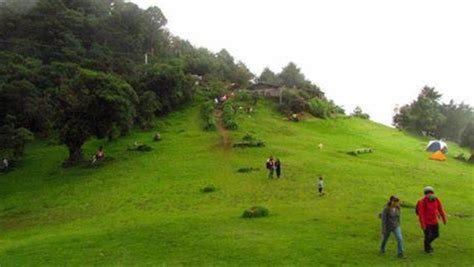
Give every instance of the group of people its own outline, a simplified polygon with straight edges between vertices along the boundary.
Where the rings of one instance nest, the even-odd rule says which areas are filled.
[[[439,226],[438,221],[440,217],[444,224],[447,222],[445,210],[444,212],[440,199],[435,196],[433,187],[429,186],[424,188],[424,197],[417,202],[416,209],[416,213],[419,218],[420,225],[424,233],[424,251],[427,253],[433,253],[432,242],[439,237]],[[380,248],[380,253],[385,253],[386,244],[391,233],[393,232],[397,241],[397,252],[399,257],[404,258],[404,250],[402,232],[400,225],[400,202],[399,198],[395,196],[391,196],[388,202],[385,206],[381,214],[382,226],[382,240]]]
[[[270,179],[274,178],[274,173],[276,174],[276,178],[280,178],[281,174],[281,162],[279,158],[274,159],[272,155],[267,159],[266,164],[266,168],[268,171],[268,178]],[[317,189],[319,193],[320,197],[326,193],[323,192],[324,188],[324,183],[323,176],[319,176],[317,179]]]
[[[281,174],[281,164],[280,159],[276,158],[278,159],[274,160],[273,156],[271,156],[267,159],[266,164],[266,168],[268,171],[268,178],[274,178],[274,173],[276,173],[277,178],[280,178]]]

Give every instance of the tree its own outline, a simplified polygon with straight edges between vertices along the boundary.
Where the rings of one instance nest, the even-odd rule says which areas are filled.
[[[416,100],[409,105],[403,106],[397,110],[393,120],[394,125],[398,128],[430,136],[436,136],[438,127],[446,120],[445,116],[441,113],[441,106],[439,102],[441,95],[433,88],[425,86],[421,91]]]
[[[146,91],[140,95],[139,100],[139,104],[137,108],[137,112],[138,116],[137,118],[140,125],[143,129],[151,129],[154,125],[154,120],[157,110],[161,109],[160,105],[156,98],[156,94],[152,91]]]
[[[467,125],[465,129],[463,130],[460,138],[461,142],[460,141],[461,146],[469,148],[471,151],[471,155],[469,161],[474,163],[474,122],[472,119]]]
[[[301,73],[300,68],[299,68],[292,62],[290,62],[286,67],[285,66],[279,75],[278,75],[284,85],[291,88],[294,87],[298,88],[302,88],[305,83],[305,76]]]
[[[440,108],[441,108],[441,112],[446,119],[438,127],[437,132],[437,136],[451,140],[460,143],[460,136],[462,132],[466,127],[469,122],[474,119],[474,110],[468,105],[463,103],[457,104],[452,100],[447,104],[442,104]]]
[[[258,79],[258,82],[272,85],[276,86],[280,86],[282,84],[282,80],[272,71],[267,67],[262,71]]]
[[[371,117],[368,114],[363,112],[360,106],[356,106],[354,110],[351,115],[351,116],[360,118],[364,119],[368,119]]]
[[[58,129],[60,133],[60,140],[69,148],[69,155],[67,162],[73,164],[83,158],[82,150],[82,146],[91,136],[95,136],[100,139],[106,137],[111,138],[114,132],[118,130],[124,135],[132,125],[135,114],[135,110],[134,106],[138,101],[137,95],[130,85],[118,78],[109,74],[80,69],[76,77],[70,81],[69,85],[62,87],[57,97],[59,105]]]
[[[11,156],[17,159],[23,156],[24,152],[25,145],[29,142],[33,141],[34,139],[33,133],[27,129],[23,127],[16,127],[17,120],[15,116],[7,115],[5,119],[4,118],[5,123],[0,129],[0,150],[4,151],[7,150],[11,150]]]

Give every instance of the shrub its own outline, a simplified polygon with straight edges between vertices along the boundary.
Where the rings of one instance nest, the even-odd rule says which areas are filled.
[[[266,217],[269,215],[269,211],[267,208],[260,206],[254,206],[244,211],[242,215],[242,218],[251,218]]]
[[[204,130],[214,130],[218,127],[216,127],[216,122],[214,114],[214,105],[212,101],[206,101],[203,105],[201,109],[201,115],[204,122]]]
[[[354,156],[356,156],[360,154],[373,153],[373,149],[371,148],[358,148],[360,149],[356,149],[352,151],[347,152],[347,154]]]
[[[222,117],[223,123],[225,128],[229,130],[234,130],[238,129],[238,125],[235,120],[235,113],[232,106],[233,102],[230,100],[228,100],[224,103],[223,108],[223,112]]]
[[[248,167],[241,167],[243,168],[239,168],[237,171],[240,173],[246,173],[254,171],[258,171],[259,170],[258,168]]]
[[[214,192],[216,189],[216,187],[212,184],[208,184],[210,185],[207,185],[201,189],[201,192],[206,193]]]
[[[278,107],[279,111],[284,113],[286,114],[291,112],[292,113],[297,113],[305,111],[307,108],[307,103],[304,97],[307,95],[302,95],[295,90],[284,90],[282,94],[282,103],[280,103]]]
[[[314,116],[320,118],[328,118],[331,114],[331,105],[327,102],[321,99],[317,98],[312,98],[308,103],[309,108],[309,112]]]
[[[359,106],[357,106],[354,110],[352,114],[350,115],[353,117],[355,117],[363,119],[369,119],[370,117],[366,112],[365,114]]]
[[[255,138],[249,134],[247,134],[242,138],[242,142],[240,142],[233,144],[233,147],[238,147],[242,148],[249,147],[264,147],[265,145],[263,141]]]
[[[145,144],[143,144],[136,143],[131,146],[128,147],[128,150],[131,151],[148,152],[153,150],[154,149],[150,146]]]

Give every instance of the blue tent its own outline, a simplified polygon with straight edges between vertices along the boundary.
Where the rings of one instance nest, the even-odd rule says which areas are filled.
[[[441,141],[433,140],[435,141],[430,141],[426,148],[426,151],[432,152],[441,151],[444,153],[447,153],[448,148],[446,143],[442,141]]]

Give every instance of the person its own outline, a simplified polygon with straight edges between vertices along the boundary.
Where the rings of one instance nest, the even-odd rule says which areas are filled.
[[[4,158],[3,161],[3,170],[4,172],[8,172],[9,170],[9,162],[7,158]]]
[[[274,168],[276,173],[277,178],[280,178],[281,174],[281,164],[280,159],[277,158],[274,164]]]
[[[104,150],[103,146],[100,146],[98,150],[96,152],[93,158],[92,163],[93,164],[94,164],[98,161],[103,159],[105,156]]]
[[[385,206],[381,214],[382,226],[382,240],[380,248],[380,252],[383,254],[385,251],[386,244],[392,232],[394,233],[397,241],[397,252],[399,257],[404,258],[404,253],[402,233],[400,225],[400,203],[399,198],[395,196],[391,196],[388,202]]]
[[[421,227],[424,232],[424,249],[426,253],[432,253],[433,251],[431,244],[435,239],[439,237],[439,230],[438,219],[440,216],[444,224],[447,224],[446,214],[443,208],[440,200],[434,194],[434,190],[432,186],[428,186],[424,188],[424,197],[417,202],[416,208],[416,212],[419,218],[420,223]]]
[[[319,194],[320,196],[324,195],[323,188],[324,190],[324,183],[323,178],[321,175],[318,179],[317,185]]]
[[[266,167],[269,172],[268,178],[273,178],[274,166],[273,157],[271,156],[267,159],[266,163]]]

